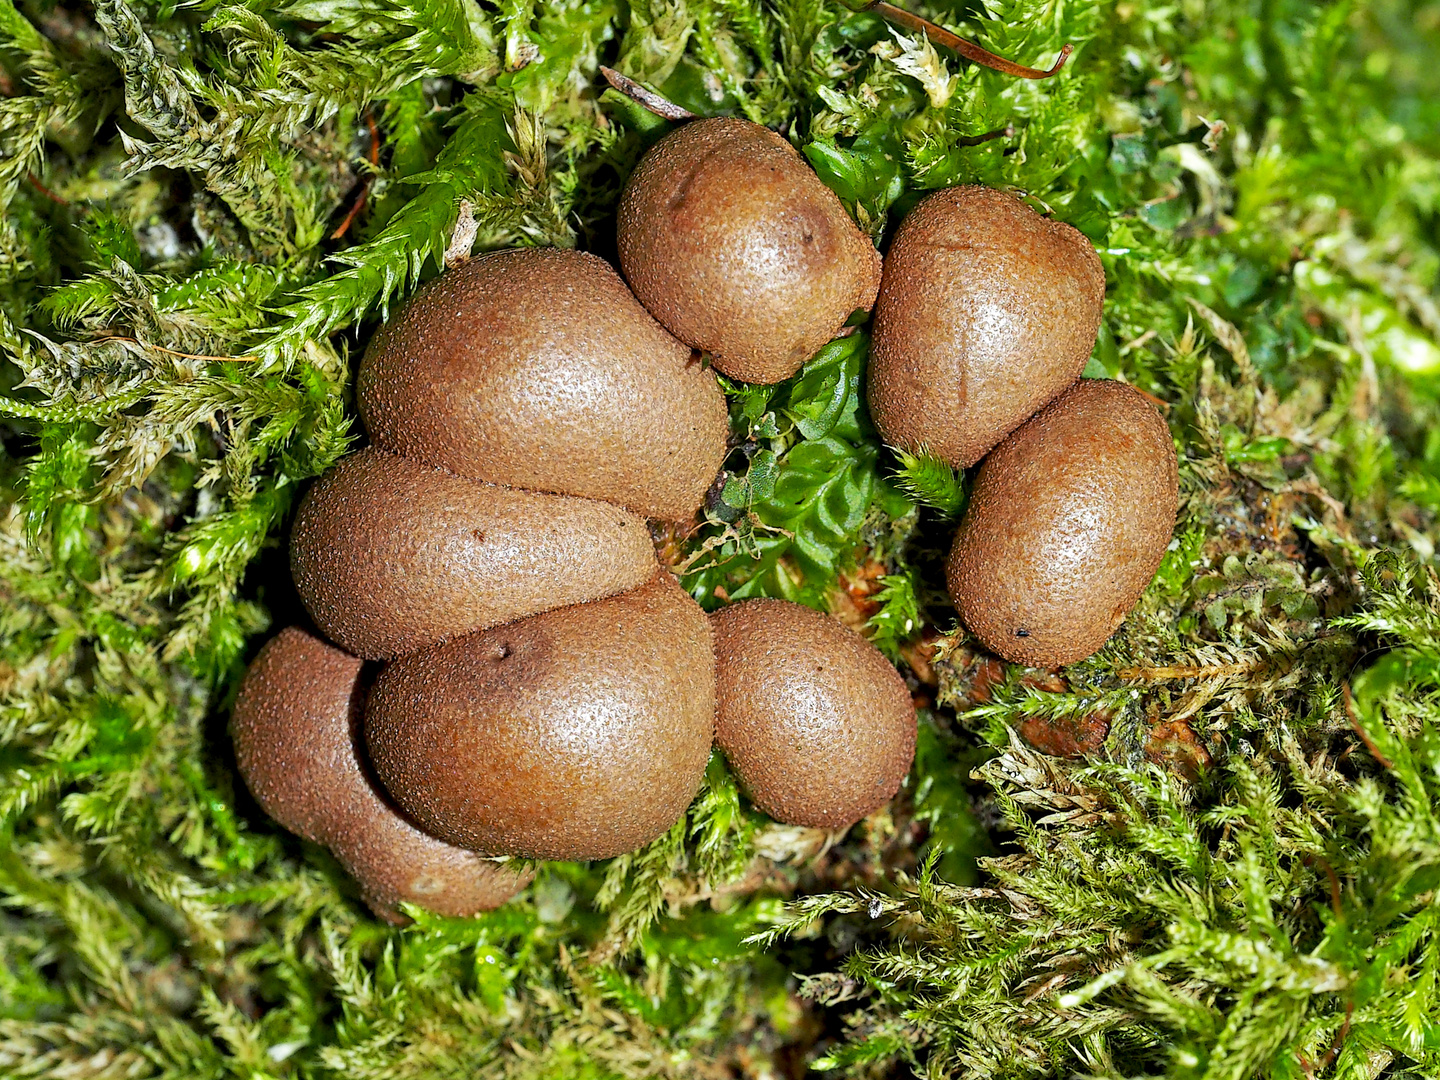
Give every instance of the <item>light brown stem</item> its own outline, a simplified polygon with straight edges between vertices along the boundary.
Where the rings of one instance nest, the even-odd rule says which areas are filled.
[[[1228,664],[1230,665],[1131,667],[1119,669],[1116,673],[1120,679],[1128,681],[1145,681],[1150,682],[1207,678],[1215,678],[1247,673],[1256,669],[1258,665],[1250,664]]]
[[[883,0],[874,0],[859,10],[873,12],[889,21],[923,33],[933,42],[951,49],[970,61],[1014,77],[1034,80],[1050,78],[1059,72],[1073,52],[1073,45],[1064,44],[1055,63],[1047,71],[1024,66],[990,52],[978,45],[951,32],[932,22]]]
[[[32,171],[26,175],[29,182],[42,196],[59,205],[64,206],[70,206],[70,202],[54,192],[44,185]]]
[[[171,349],[153,344],[142,342],[133,337],[122,335],[107,335],[93,339],[97,343],[112,341],[131,343],[163,353],[181,358],[211,362],[255,362],[258,357],[247,355],[231,356],[192,354]]]
[[[358,194],[349,212],[330,236],[332,240],[342,238],[366,205],[374,173],[372,172],[362,179]],[[378,168],[380,143],[379,131],[372,112],[367,111],[365,118],[369,130],[370,144],[368,159],[373,168]]]
[[[1354,705],[1351,689],[1347,681],[1342,687],[1344,705],[1351,725],[1376,761],[1387,769],[1393,769],[1393,764],[1379,749],[1362,725]]]
[[[1013,137],[1015,130],[1013,125],[1008,125],[977,136],[965,136],[956,140],[957,145],[964,146],[974,146],[1003,137]]]

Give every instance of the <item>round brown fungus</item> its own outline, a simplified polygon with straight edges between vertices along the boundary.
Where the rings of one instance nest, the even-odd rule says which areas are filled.
[[[729,377],[756,383],[775,383],[789,377],[840,331],[854,310],[872,308],[880,281],[881,259],[870,240],[855,225],[836,196],[784,138],[762,126],[741,119],[721,118],[688,122],[651,147],[626,184],[619,211],[618,238],[621,268],[640,302],[679,339],[710,354],[714,366]]]
[[[892,799],[911,766],[916,742],[916,718],[909,691],[898,672],[873,645],[832,618],[801,605],[780,600],[754,599],[723,607],[710,617],[715,631],[717,666],[717,742],[754,803],[776,820],[789,824],[833,829],[847,827]]]
[[[1177,460],[1168,427],[1146,396],[1117,381],[1082,379],[998,446],[980,466],[970,499],[947,561],[947,584],[964,624],[989,650],[1011,661],[1041,668],[1077,662],[1098,650],[1122,622],[1154,576],[1172,536],[1178,503]]]
[[[366,733],[377,772],[398,803],[429,831],[455,844],[483,852],[551,859],[597,860],[633,851],[668,830],[679,819],[699,789],[713,740],[715,699],[712,636],[704,613],[667,572],[662,572],[642,588],[608,599],[563,608],[401,657],[382,670],[367,706]]]
[[[877,428],[889,444],[911,452],[929,452],[957,467],[968,467],[1079,377],[1095,345],[1105,291],[1105,272],[1091,243],[1074,227],[1042,217],[1013,195],[980,186],[950,188],[925,197],[904,219],[886,255],[883,280],[876,305],[868,385],[870,409]]]
[[[357,399],[371,441],[385,449],[476,479],[525,489],[606,500],[650,517],[687,521],[700,505],[723,460],[728,432],[727,405],[713,374],[646,312],[614,270],[597,256],[566,250],[521,249],[487,255],[450,270],[424,287],[375,335],[359,367]]]
[[[369,447],[346,458],[312,487],[302,502],[291,533],[291,569],[301,599],[321,630],[345,649],[368,659],[382,659],[540,612],[620,593],[649,581],[657,566],[645,521],[619,507],[601,501],[515,490],[464,478]]]
[[[394,808],[369,773],[359,738],[364,691],[362,661],[293,626],[266,643],[246,673],[233,712],[232,729],[239,771],[262,808],[281,825],[307,839],[326,846],[360,885],[363,897],[376,914],[390,922],[405,922],[397,904],[405,900],[443,915],[464,916],[496,908],[527,885],[533,873],[480,858],[472,852],[443,843],[416,828]]]

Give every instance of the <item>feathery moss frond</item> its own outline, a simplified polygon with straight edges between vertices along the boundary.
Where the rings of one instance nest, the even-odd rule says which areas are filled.
[[[900,466],[893,475],[893,482],[908,497],[917,503],[931,508],[948,517],[956,517],[963,510],[967,497],[963,473],[959,473],[948,463],[924,451],[913,454],[902,449],[892,448]]]

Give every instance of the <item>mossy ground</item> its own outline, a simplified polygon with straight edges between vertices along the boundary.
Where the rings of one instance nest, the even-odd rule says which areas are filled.
[[[1077,53],[1055,80],[1023,83],[975,68],[828,0],[393,0],[0,2],[0,437],[0,1076],[57,1078],[799,1076],[812,1067],[870,1076],[1280,1078],[1440,1076],[1440,458],[1440,8],[1431,0],[1005,0],[917,8],[1022,63],[1046,66],[1067,41]],[[378,924],[327,854],[277,830],[236,781],[225,721],[238,676],[269,630],[300,617],[287,583],[282,541],[296,491],[356,443],[351,361],[385,311],[450,257],[509,244],[575,244],[610,255],[618,188],[659,124],[600,87],[605,62],[699,114],[737,113],[784,130],[878,240],[925,190],[965,181],[1017,188],[1095,241],[1110,279],[1105,322],[1088,374],[1124,377],[1164,403],[1181,459],[1183,507],[1172,552],[1126,628],[1096,657],[1057,674],[1006,668],[957,634],[938,570],[965,478],[879,446],[863,409],[864,330],[836,342],[781,388],[730,387],[737,447],[701,530],[664,548],[700,599],[776,594],[827,607],[868,632],[908,676],[923,707],[917,766],[896,804],[839,839],[770,824],[750,809],[718,760],[687,819],[644,851],[602,866],[546,865],[523,899],[483,919]]]

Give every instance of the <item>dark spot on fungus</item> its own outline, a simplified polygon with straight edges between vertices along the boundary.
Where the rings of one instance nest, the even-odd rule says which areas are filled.
[[[291,569],[299,594],[319,629],[338,645],[365,659],[385,659],[442,641],[563,606],[596,600],[639,587],[656,572],[654,550],[641,528],[619,535],[608,526],[641,520],[620,507],[595,500],[517,490],[472,480],[372,447],[346,457],[311,488],[301,503],[291,535]]]
[[[493,855],[572,860],[607,858],[633,851],[668,831],[681,818],[701,784],[713,741],[715,698],[712,636],[706,615],[670,574],[658,571],[648,583],[620,596],[559,609],[401,657],[380,672],[366,708],[365,733],[376,774],[399,806],[422,828],[450,844]]]
[[[1177,465],[1171,431],[1145,395],[1120,382],[1083,378],[989,452],[977,472],[970,499],[947,561],[947,585],[965,626],[992,652],[1013,662],[1048,668],[1076,662],[1100,648],[1148,586],[1171,540],[1178,500]]]
[[[394,809],[386,792],[373,780],[360,743],[360,723],[365,681],[362,662],[298,627],[289,627],[267,642],[247,671],[234,708],[232,725],[238,768],[260,805],[284,827],[328,847],[360,885],[363,897],[379,917],[393,923],[409,922],[396,905],[409,900],[444,915],[467,916],[497,907],[526,885],[533,873],[481,859],[472,852],[446,844],[422,832]]]

